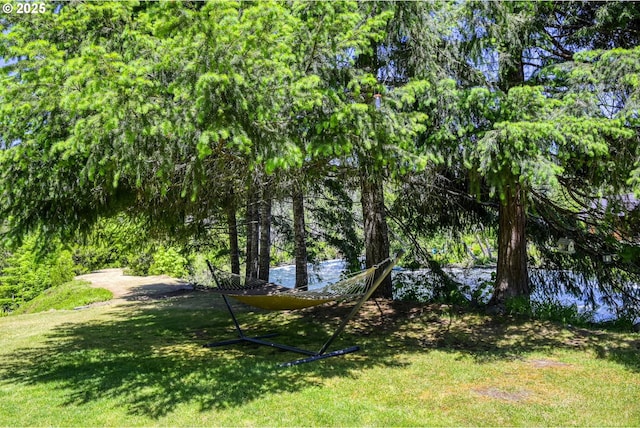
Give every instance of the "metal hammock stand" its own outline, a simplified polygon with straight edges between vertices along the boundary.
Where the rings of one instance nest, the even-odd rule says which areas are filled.
[[[281,364],[281,366],[286,367],[351,353],[360,350],[359,346],[353,346],[329,352],[326,351],[334,341],[342,332],[350,320],[355,316],[362,306],[373,294],[402,256],[404,252],[399,252],[394,259],[390,258],[353,276],[315,291],[292,289],[263,281],[254,280],[244,284],[240,276],[217,270],[207,261],[208,266],[217,286],[214,290],[221,294],[235,326],[239,338],[206,344],[205,347],[215,347],[231,345],[241,343],[250,343],[278,348],[287,351],[306,355],[308,357]],[[332,301],[357,300],[352,309],[339,325],[333,334],[322,346],[317,352],[284,344],[267,341],[262,339],[276,336],[277,333],[254,337],[247,336],[241,328],[227,297],[231,297],[246,304],[264,309],[275,310],[285,310],[306,308]],[[375,274],[384,267],[380,275]]]

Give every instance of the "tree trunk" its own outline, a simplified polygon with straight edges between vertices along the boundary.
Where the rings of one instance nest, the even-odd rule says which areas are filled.
[[[491,244],[488,238],[485,238],[484,241],[488,256],[489,260],[492,260],[493,258],[493,254],[491,248]]]
[[[386,260],[389,256],[389,248],[388,229],[386,221],[383,189],[382,184],[382,180],[378,177],[368,174],[366,167],[361,167],[361,199],[363,212],[364,226],[364,234],[366,253],[366,264],[367,268]],[[378,297],[392,298],[392,284],[391,277],[387,276],[383,281],[374,295]]]
[[[499,214],[498,246],[496,279],[494,292],[489,302],[489,306],[502,308],[507,301],[514,298],[522,298],[528,300],[530,296],[530,289],[528,276],[526,238],[526,222],[525,191],[518,182],[518,177],[507,173],[504,188],[504,198],[500,201]],[[511,88],[524,84],[524,67],[522,59],[522,52],[500,52],[500,87],[506,94]]]
[[[259,259],[258,276],[260,280],[268,281],[269,279],[271,240],[271,222],[272,200],[270,185],[265,183],[263,186],[263,194],[259,205],[260,213],[259,251]]]
[[[501,306],[510,299],[521,297],[528,299],[530,295],[530,290],[527,263],[527,254],[525,230],[526,222],[525,193],[518,182],[514,180],[512,184],[507,186],[505,198],[501,201],[499,209],[498,254],[496,279],[494,292],[489,302],[490,306]]]
[[[236,203],[233,194],[231,194],[228,201],[227,208],[226,206],[229,240],[229,241],[231,272],[235,274],[240,274],[240,265],[239,254],[238,235],[236,209]]]
[[[247,198],[246,221],[246,229],[247,227],[246,237],[247,241],[246,246],[246,271],[245,275],[247,280],[256,279],[258,278],[258,256],[259,234],[259,223],[258,200],[256,192],[256,187],[254,184],[250,184]]]
[[[293,211],[294,233],[295,257],[295,264],[296,274],[295,287],[298,288],[308,287],[307,255],[305,222],[304,199],[302,192],[297,189],[293,193]]]
[[[483,256],[490,259],[491,255],[490,251],[485,241],[484,243],[483,241],[478,233],[474,233],[474,237],[479,247],[482,252]]]

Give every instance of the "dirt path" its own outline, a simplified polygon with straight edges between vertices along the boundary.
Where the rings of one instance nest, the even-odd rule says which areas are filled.
[[[115,303],[119,301],[133,301],[155,299],[163,298],[188,292],[194,290],[191,285],[183,281],[166,276],[150,276],[144,277],[124,275],[123,269],[118,268],[114,269],[106,269],[83,275],[77,276],[76,279],[83,280],[90,282],[93,287],[104,288],[112,292],[115,298],[110,303]]]

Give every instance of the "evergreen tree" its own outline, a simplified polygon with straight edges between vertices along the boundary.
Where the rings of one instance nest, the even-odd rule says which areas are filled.
[[[607,187],[621,193],[629,176],[630,151],[619,149],[637,145],[637,134],[631,121],[622,116],[624,101],[616,110],[615,114],[607,114],[603,100],[608,99],[610,92],[599,87],[587,61],[591,54],[577,52],[595,46],[588,43],[589,23],[577,23],[570,17],[582,4],[509,3],[493,2],[489,3],[473,3],[464,28],[475,31],[467,36],[476,53],[475,60],[486,77],[486,85],[466,90],[465,107],[471,107],[473,121],[468,124],[468,165],[478,171],[500,201],[498,272],[492,304],[503,305],[508,299],[529,296],[526,250],[527,213],[534,222],[531,232],[541,234],[534,238],[544,246],[549,247],[549,229],[554,229],[552,235],[569,234],[586,236],[588,228],[580,225],[579,209],[557,199],[560,194],[581,193],[582,204],[588,206]],[[620,77],[618,63],[605,61],[597,63]],[[607,174],[614,156],[621,156],[615,174]],[[609,38],[610,43],[628,38],[616,36]],[[557,221],[558,217],[571,218],[563,225]],[[589,75],[592,81],[578,81]],[[604,247],[596,251],[601,258]],[[592,10],[595,5],[587,4],[585,8]],[[617,34],[622,28],[613,26]],[[545,226],[548,233],[540,233]]]

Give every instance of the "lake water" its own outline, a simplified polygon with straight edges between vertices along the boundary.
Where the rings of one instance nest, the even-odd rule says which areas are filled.
[[[427,300],[430,293],[428,287],[421,287],[415,284],[425,284],[434,278],[429,270],[417,270],[413,271],[397,268],[392,273],[394,284],[401,283],[406,285],[396,290],[394,298],[401,298],[403,293],[410,292],[415,296]],[[308,264],[310,282],[309,289],[313,290],[340,281],[346,265],[342,259],[324,261],[316,265]],[[462,284],[462,292],[469,297],[472,291],[477,289],[481,284],[491,281],[496,269],[489,268],[445,268],[444,270],[458,282]],[[568,293],[564,292],[554,297],[565,306],[575,305],[581,313],[592,313],[593,320],[597,322],[616,319],[618,308],[604,305],[592,307],[580,299]],[[292,288],[295,284],[295,266],[291,265],[270,268],[270,281]],[[535,301],[543,301],[547,298],[540,292],[534,292],[531,298]],[[536,271],[541,278],[545,279],[545,271]],[[484,291],[484,296],[487,300],[491,290]],[[622,307],[622,301],[618,300],[618,306]],[[596,302],[600,296],[596,295]]]

